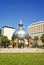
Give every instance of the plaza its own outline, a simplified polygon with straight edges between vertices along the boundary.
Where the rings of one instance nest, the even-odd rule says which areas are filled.
[[[0,53],[44,53],[44,49],[40,48],[21,48],[23,49],[19,48],[0,48]]]

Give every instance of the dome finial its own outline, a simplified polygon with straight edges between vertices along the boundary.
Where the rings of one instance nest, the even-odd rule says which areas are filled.
[[[20,24],[22,24],[22,20],[20,18]]]
[[[20,21],[19,26],[23,26],[22,20],[20,18]]]

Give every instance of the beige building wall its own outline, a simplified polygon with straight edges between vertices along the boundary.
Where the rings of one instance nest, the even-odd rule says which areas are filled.
[[[10,41],[12,37],[12,36],[15,31],[15,29],[11,27],[2,27],[1,29],[1,33],[3,36],[7,36]]]
[[[40,22],[35,23],[29,26],[28,27],[28,33],[31,34],[29,35],[33,37],[37,36],[40,37],[43,33],[44,35],[44,21],[40,21]]]

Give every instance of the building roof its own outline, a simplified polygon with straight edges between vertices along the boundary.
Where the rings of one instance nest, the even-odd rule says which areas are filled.
[[[16,29],[14,27],[6,26],[1,27],[3,28],[7,27],[5,28],[9,28]]]
[[[38,24],[44,23],[44,21],[38,21],[40,22],[33,23],[28,26],[30,26]]]

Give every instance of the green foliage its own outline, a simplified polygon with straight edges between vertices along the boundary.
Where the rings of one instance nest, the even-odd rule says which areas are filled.
[[[40,39],[44,44],[44,34],[42,34],[42,37],[41,35]]]
[[[1,38],[2,40],[2,35],[0,33],[0,43],[1,45],[2,41]]]
[[[35,44],[33,44],[34,47],[38,47],[37,41],[39,40],[38,36],[35,36],[34,38]]]
[[[1,33],[1,28],[0,30],[0,35]]]
[[[1,40],[3,41],[1,42],[7,42],[8,40],[9,39],[5,36],[2,36]]]
[[[34,39],[35,41],[39,40],[38,36],[35,36]]]
[[[0,54],[0,65],[44,65],[44,53],[14,53],[16,54],[12,53],[14,54],[10,53],[6,54],[8,53],[4,54],[6,53],[2,54]]]
[[[36,36],[35,35],[34,40],[36,43],[36,45],[38,40],[39,40],[38,36]]]
[[[9,38],[8,40],[7,36],[0,35],[0,45],[5,46],[5,48],[7,44],[8,47],[9,43]]]

